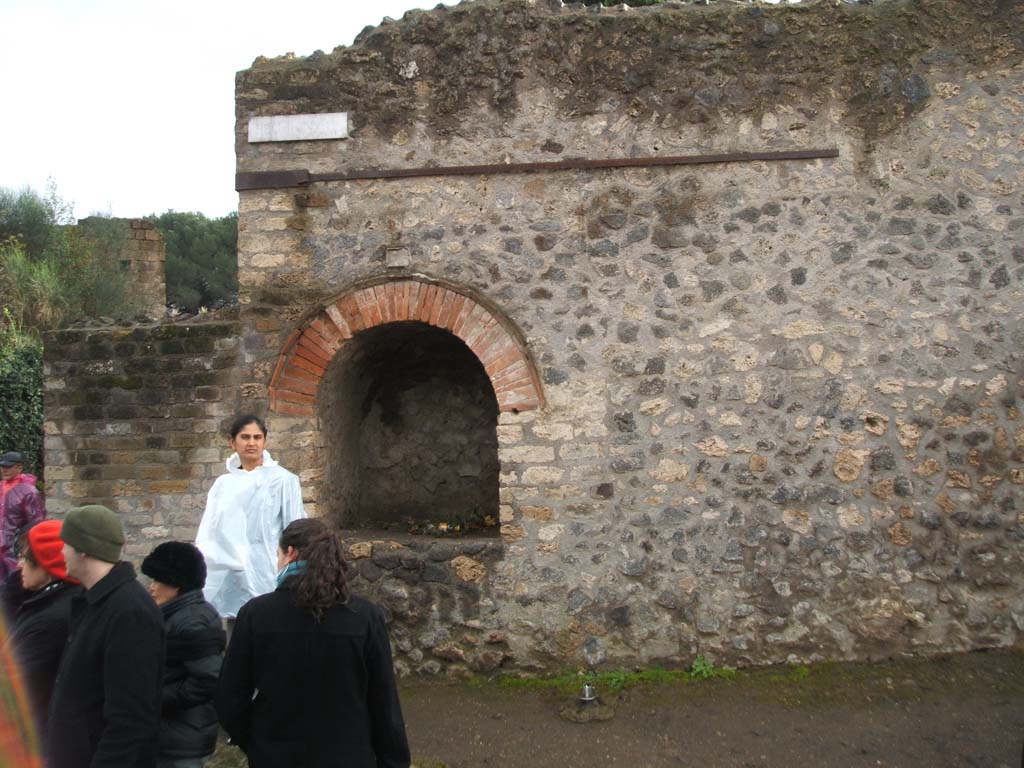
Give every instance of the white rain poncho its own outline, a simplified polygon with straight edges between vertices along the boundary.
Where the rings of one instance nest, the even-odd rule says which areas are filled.
[[[208,568],[204,596],[224,618],[234,618],[242,605],[255,596],[271,592],[276,588],[277,548],[281,532],[292,521],[306,517],[298,478],[273,460],[268,451],[263,451],[263,464],[248,472],[242,469],[237,452],[226,461],[227,473],[217,479],[208,494],[206,507],[196,536],[196,545],[204,556]]]

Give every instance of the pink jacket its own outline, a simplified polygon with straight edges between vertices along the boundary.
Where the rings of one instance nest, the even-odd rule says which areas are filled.
[[[0,489],[0,580],[5,580],[10,573],[17,569],[17,559],[13,547],[16,536],[23,529],[44,519],[46,515],[44,501],[36,486],[36,476],[24,473],[10,481],[2,482]]]

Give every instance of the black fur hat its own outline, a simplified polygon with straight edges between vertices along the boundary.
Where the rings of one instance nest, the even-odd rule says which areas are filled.
[[[205,561],[199,549],[187,542],[172,541],[158,545],[143,561],[141,567],[142,573],[155,580],[186,592],[202,588],[205,584],[207,571]]]

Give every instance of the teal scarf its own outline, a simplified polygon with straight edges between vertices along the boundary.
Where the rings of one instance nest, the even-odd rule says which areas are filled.
[[[277,574],[277,586],[281,586],[287,578],[304,574],[307,569],[307,561],[303,560],[297,560],[289,563]]]

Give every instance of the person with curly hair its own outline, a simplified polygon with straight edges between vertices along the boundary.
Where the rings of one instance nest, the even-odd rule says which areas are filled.
[[[240,608],[224,661],[215,702],[220,722],[233,741],[246,753],[251,768],[314,768],[343,765],[353,768],[409,768],[410,756],[393,668],[391,648],[382,610],[373,603],[350,594],[346,573],[348,569],[338,534],[320,519],[300,519],[289,524],[281,534],[278,547],[278,589],[253,599]]]

